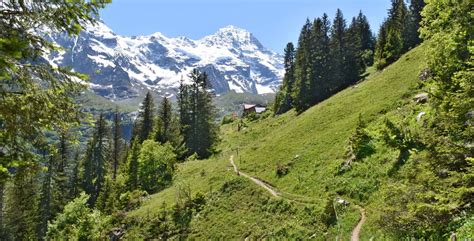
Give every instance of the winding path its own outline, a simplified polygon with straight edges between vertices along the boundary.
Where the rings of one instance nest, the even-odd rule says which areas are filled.
[[[269,185],[260,180],[245,173],[239,171],[233,160],[233,155],[231,155],[230,158],[230,162],[234,169],[234,171],[237,175],[242,176],[249,179],[258,185],[262,187],[268,191],[271,195],[275,197],[279,197],[280,196],[278,192]]]
[[[280,193],[274,189],[274,188],[262,181],[238,170],[238,168],[234,162],[234,157],[232,154],[230,157],[230,162],[233,167],[234,171],[237,175],[242,176],[249,179],[259,186],[263,188],[269,192],[272,196],[277,197],[281,197]],[[366,218],[365,213],[365,209],[357,205],[355,206],[360,210],[361,218],[356,226],[353,230],[351,236],[351,241],[359,241],[360,232],[362,227],[365,222]]]
[[[365,213],[365,209],[359,206],[355,206],[359,209],[361,216],[361,217],[358,223],[354,229],[353,230],[351,236],[351,241],[359,241],[360,232],[362,227],[365,222],[366,218]]]

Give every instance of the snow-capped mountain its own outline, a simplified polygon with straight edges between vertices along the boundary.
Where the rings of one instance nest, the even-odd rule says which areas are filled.
[[[177,89],[182,78],[186,80],[189,73],[195,68],[208,73],[212,85],[217,94],[231,91],[262,94],[274,92],[281,82],[283,74],[283,60],[282,56],[266,49],[261,44],[250,32],[233,26],[229,26],[219,29],[215,34],[207,36],[199,40],[192,40],[185,37],[169,38],[158,32],[147,36],[126,37],[115,34],[111,29],[102,22],[89,26],[76,37],[70,37],[63,35],[50,35],[51,40],[61,46],[63,50],[45,57],[51,64],[55,65],[72,67],[74,71],[88,74],[90,78],[90,88],[98,94],[110,99],[124,99],[136,96],[148,89],[166,95],[172,95]]]

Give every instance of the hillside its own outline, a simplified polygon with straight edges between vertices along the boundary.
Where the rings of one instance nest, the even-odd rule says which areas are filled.
[[[351,170],[343,173],[339,171],[346,158],[347,141],[356,128],[359,115],[373,126],[380,125],[384,119],[394,114],[404,106],[410,104],[416,91],[419,73],[424,66],[423,45],[411,51],[383,71],[371,73],[365,80],[335,95],[298,116],[293,112],[276,117],[270,117],[249,123],[238,133],[236,123],[223,126],[222,131],[221,153],[208,160],[187,162],[179,165],[176,177],[172,186],[152,196],[138,209],[129,213],[129,218],[139,223],[156,215],[165,207],[172,207],[178,199],[177,195],[184,189],[189,189],[193,197],[198,193],[203,193],[207,201],[203,208],[188,224],[188,232],[191,237],[206,237],[261,238],[270,236],[311,237],[333,237],[338,236],[348,239],[351,231],[359,219],[359,211],[353,206],[337,208],[337,220],[331,220],[332,199],[337,195],[363,206],[375,200],[374,195],[380,185],[389,179],[388,170],[392,167],[397,155],[396,151],[385,148],[376,141],[372,142],[377,152],[360,162],[353,163]],[[282,193],[282,197],[271,197],[269,193],[248,180],[235,175],[229,163],[230,155],[235,155],[235,161],[241,170],[266,182]],[[372,237],[378,235],[373,218],[378,210],[370,210],[370,204],[367,213],[367,223],[362,228],[362,237]],[[276,175],[278,167],[286,169],[287,175]],[[134,233],[135,227],[129,230],[130,238]],[[381,133],[371,133],[375,136]]]

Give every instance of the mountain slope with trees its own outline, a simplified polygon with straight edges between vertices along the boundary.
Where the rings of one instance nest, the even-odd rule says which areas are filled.
[[[94,16],[103,5],[93,2],[73,2],[57,5],[45,2],[13,1],[5,3],[8,7],[0,9],[0,23],[6,30],[0,34],[0,74],[2,78],[0,113],[0,234],[5,240],[122,239],[316,239],[348,239],[351,233],[364,239],[380,240],[471,238],[474,227],[472,201],[474,196],[473,177],[474,96],[473,91],[473,15],[465,14],[474,7],[471,1],[428,0],[411,2],[408,8],[402,0],[392,0],[392,7],[375,44],[366,18],[361,12],[348,26],[340,9],[331,24],[326,15],[304,23],[297,47],[289,43],[285,50],[285,78],[272,112],[223,119],[221,126],[217,124],[213,89],[206,73],[195,70],[181,82],[176,106],[165,97],[156,103],[152,93],[147,93],[134,120],[129,144],[124,138],[121,109],[116,106],[114,113],[101,112],[102,108],[88,107],[97,116],[87,115],[76,100],[81,95],[83,75],[36,60],[46,51],[56,50],[47,40],[33,34],[30,27],[49,26],[54,30],[77,34],[85,23],[95,21]],[[418,31],[424,42],[419,46]],[[81,144],[77,139],[88,140]]]
[[[367,80],[353,87],[346,89],[299,115],[292,111],[275,118],[272,117],[255,122],[245,122],[246,127],[239,131],[236,123],[223,126],[222,134],[221,154],[208,160],[188,162],[178,165],[176,178],[172,186],[153,196],[137,210],[130,213],[130,222],[147,223],[147,216],[152,217],[172,208],[176,202],[176,197],[184,189],[189,190],[190,200],[195,196],[204,195],[208,201],[200,211],[190,211],[190,222],[186,233],[187,237],[213,238],[218,237],[245,237],[240,235],[246,234],[250,237],[256,238],[268,235],[272,237],[309,237],[316,233],[318,238],[325,234],[327,238],[339,236],[348,238],[353,227],[357,224],[358,210],[351,207],[345,208],[339,207],[337,223],[331,217],[332,200],[338,195],[355,202],[363,204],[372,200],[381,182],[390,179],[386,172],[393,164],[392,160],[396,158],[396,151],[386,149],[366,160],[352,164],[351,171],[343,172],[348,157],[346,153],[351,137],[358,125],[359,115],[367,123],[382,123],[385,117],[397,112],[397,108],[412,102],[412,98],[417,92],[418,74],[425,66],[424,57],[425,46],[413,50],[382,72],[374,72],[368,76]],[[253,184],[234,175],[229,165],[229,157],[234,154],[235,162],[242,171],[263,180],[289,196],[311,204],[294,203],[272,197],[263,190]],[[268,216],[273,204],[286,222],[276,222]],[[369,224],[376,229],[380,226],[370,220],[375,216],[368,215]],[[364,234],[364,230],[371,229],[363,226],[363,235],[378,235],[376,231]],[[278,175],[278,169],[285,169],[286,174]],[[307,217],[306,209],[310,210],[311,217]],[[300,230],[295,233],[288,230]],[[366,210],[371,215],[372,210]]]

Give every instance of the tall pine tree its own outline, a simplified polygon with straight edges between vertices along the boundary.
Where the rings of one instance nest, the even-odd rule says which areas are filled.
[[[293,100],[291,95],[293,91],[293,88],[295,80],[295,68],[294,64],[295,58],[295,49],[293,43],[289,42],[284,50],[284,63],[285,73],[282,85],[280,89],[275,98],[274,109],[274,114],[281,114],[286,112],[293,107]]]
[[[48,222],[53,218],[52,209],[53,180],[54,170],[54,159],[53,155],[49,153],[45,150],[42,150],[42,154],[45,165],[47,169],[42,181],[42,185],[40,194],[39,211],[39,221],[38,225],[37,232],[38,237],[43,237],[46,235]]]
[[[37,180],[38,166],[21,166],[16,169],[12,182],[7,191],[6,197],[6,216],[5,214],[6,222],[5,227],[7,231],[7,237],[3,237],[7,240],[34,240],[37,234],[36,229],[38,226],[38,209],[39,193],[39,189]]]
[[[218,128],[215,122],[216,112],[212,102],[212,95],[209,91],[210,85],[207,74],[194,69],[190,76],[192,83],[191,85],[185,85],[182,81],[180,88],[180,92],[178,95],[178,101],[180,109],[180,122],[185,145],[186,146],[188,155],[197,154],[199,158],[204,158],[209,156],[213,151],[214,146],[218,140]]]
[[[128,159],[127,176],[127,187],[130,191],[134,190],[138,188],[138,176],[139,164],[138,160],[140,152],[140,144],[136,138],[131,145],[131,149],[129,153]]]
[[[406,36],[405,45],[406,45],[408,49],[412,48],[421,43],[421,41],[419,31],[420,26],[422,18],[421,13],[421,12],[426,4],[425,4],[424,0],[412,0],[410,1],[408,17],[406,25],[407,30],[405,31],[407,32]]]
[[[160,105],[158,116],[159,124],[159,128],[157,132],[157,141],[164,144],[165,143],[171,141],[171,137],[172,131],[171,132],[172,124],[172,107],[171,103],[168,99],[167,97],[163,97],[163,98]]]
[[[381,26],[378,39],[375,60],[377,68],[381,69],[394,62],[405,52],[410,48],[406,41],[409,37],[409,15],[407,7],[403,0],[392,0],[392,4],[388,14],[388,18]]]
[[[85,158],[84,171],[84,182],[83,186],[86,193],[90,195],[90,198],[88,202],[91,206],[94,206],[100,192],[104,183],[106,172],[106,166],[108,158],[109,152],[108,128],[104,117],[103,113],[101,113],[96,123],[94,132],[93,136],[88,145],[87,153]]]
[[[141,104],[138,117],[136,121],[136,125],[134,129],[134,135],[138,136],[139,143],[141,143],[145,140],[151,137],[151,135],[153,132],[155,116],[155,110],[153,97],[151,93],[147,92],[146,96]]]
[[[111,153],[112,161],[111,159],[112,165],[112,179],[114,180],[116,179],[121,157],[122,150],[123,144],[122,136],[121,121],[121,114],[118,110],[118,106],[116,108],[113,119],[112,140],[112,148]]]
[[[293,94],[294,106],[297,112],[300,113],[307,109],[311,106],[310,103],[311,101],[310,82],[312,78],[311,53],[311,39],[312,23],[307,19],[301,31],[298,42],[298,48],[296,53],[295,62],[295,87],[293,90]]]
[[[329,91],[330,87],[329,85],[332,73],[331,72],[330,44],[329,33],[330,24],[327,15],[323,15],[323,17],[315,19],[312,30],[311,45],[311,66],[313,75],[310,81],[309,90],[311,94],[311,99],[309,104],[312,105],[322,101],[330,95]]]

